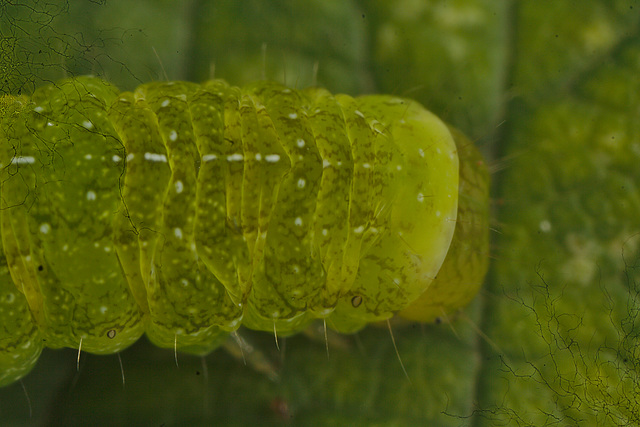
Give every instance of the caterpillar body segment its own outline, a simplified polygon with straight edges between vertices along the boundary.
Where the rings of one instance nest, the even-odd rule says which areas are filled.
[[[432,322],[445,317],[466,306],[478,292],[485,278],[489,265],[489,230],[490,212],[489,199],[490,177],[483,157],[473,144],[457,129],[450,129],[456,143],[460,160],[460,177],[458,197],[459,198],[455,232],[445,260],[435,279],[426,291],[398,314],[401,318],[421,322]]]

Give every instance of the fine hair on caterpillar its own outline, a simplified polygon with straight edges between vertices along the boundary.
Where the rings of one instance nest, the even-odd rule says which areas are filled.
[[[0,318],[9,328],[0,335],[0,386],[24,376],[35,363],[43,347],[70,347],[97,354],[115,353],[134,343],[144,332],[158,346],[198,354],[208,354],[241,326],[285,336],[299,332],[315,319],[323,319],[330,328],[347,334],[396,315],[424,323],[467,304],[478,290],[488,265],[488,173],[480,155],[466,138],[413,101],[393,96],[375,95],[354,98],[317,88],[297,90],[272,82],[257,82],[238,89],[219,79],[198,84],[185,82],[153,82],[126,93],[96,77],[77,77],[39,88],[32,96],[2,97],[0,130],[2,271]]]

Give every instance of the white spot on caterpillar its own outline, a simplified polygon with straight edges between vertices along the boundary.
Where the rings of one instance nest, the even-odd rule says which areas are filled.
[[[116,163],[121,161],[122,159],[121,157],[117,155],[113,155],[112,157],[112,161]]]
[[[205,154],[207,155],[203,155],[202,160],[203,162],[207,162],[212,161],[217,159],[217,155],[215,154]]]
[[[370,124],[370,127],[377,133],[381,135],[384,135],[384,131],[379,128],[382,126],[380,122],[376,120],[372,120]]]
[[[265,160],[270,163],[275,163],[279,161],[280,160],[280,156],[277,154],[271,154],[266,156],[265,155]]]
[[[164,154],[152,153],[146,152],[144,155],[145,160],[151,161],[154,162],[161,162],[165,163],[167,162],[167,158]]]
[[[96,193],[93,191],[89,190],[86,194],[86,199],[90,201],[96,200]]]
[[[323,159],[323,168],[327,168],[327,167],[331,166],[331,164],[328,159]]]
[[[47,126],[52,127],[55,125],[51,122],[47,122]]]
[[[291,113],[287,116],[291,119],[295,119],[294,120],[298,118],[298,117],[297,113]]]
[[[92,155],[91,154],[87,154],[83,157],[87,160],[91,160],[92,159]]]
[[[422,148],[418,148],[420,149],[418,151],[420,156],[424,158],[425,154]]]
[[[299,217],[297,217],[294,222],[295,225],[298,226],[302,226],[302,222],[303,223],[301,218]]]
[[[300,138],[298,139],[297,139],[296,143],[299,148],[303,148],[305,146],[305,142],[304,139]]]
[[[161,104],[161,107],[166,107],[170,104],[170,100],[169,99],[165,99]]]
[[[99,310],[100,310],[101,314],[105,314],[108,310],[108,307],[103,305],[102,305]]]
[[[548,220],[544,220],[540,222],[539,227],[541,231],[546,233],[550,231],[551,229],[551,224]]]
[[[48,223],[44,223],[40,225],[40,232],[44,234],[48,234],[51,230],[51,228],[49,224]]]
[[[177,132],[175,130],[171,130],[169,134],[169,137],[170,141],[175,142],[177,140],[178,136]]]
[[[34,108],[34,111],[40,113],[44,110],[42,106],[38,106]]]
[[[441,210],[440,212],[439,210],[435,212],[435,216],[438,217],[442,216],[441,215]]]
[[[261,161],[262,159],[262,155],[260,153],[256,153],[255,158],[256,161]]]
[[[364,163],[362,166],[364,167],[362,168],[368,169],[372,166],[368,163]]]
[[[235,154],[234,154],[227,156],[227,161],[231,162],[236,161],[242,161],[244,157],[243,156],[242,154],[237,153]]]
[[[358,116],[364,119],[365,119],[365,117],[363,113],[358,110],[354,110],[356,111],[354,113]]]
[[[133,153],[129,153],[126,158],[127,161],[129,161],[133,160],[135,156],[134,155]]]
[[[402,166],[401,165],[397,165],[396,168],[398,171],[402,170]]]
[[[323,236],[327,236],[328,234],[328,229],[324,228],[323,230],[322,228],[322,234]]]
[[[301,189],[305,187],[306,183],[306,181],[302,178],[300,178],[297,183],[297,187]]]
[[[424,195],[422,193],[418,193],[417,198],[418,202],[424,202]]]
[[[182,181],[179,180],[174,183],[176,193],[181,194],[184,188],[184,186],[182,182]]]
[[[360,226],[358,227],[353,230],[355,232],[353,233],[359,234],[363,232],[364,231],[364,227],[362,226]]]
[[[181,239],[183,238],[183,234],[181,228],[174,228],[174,234],[176,238]]]
[[[92,121],[86,120],[82,122],[82,126],[86,128],[87,129],[92,129],[93,127],[93,123],[91,122]]]
[[[16,156],[18,157],[13,157],[11,161],[12,164],[31,164],[35,163],[35,158],[31,156]]]

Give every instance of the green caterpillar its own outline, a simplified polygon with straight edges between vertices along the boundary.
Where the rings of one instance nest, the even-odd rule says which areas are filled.
[[[96,77],[79,77],[40,88],[30,97],[3,97],[0,104],[1,230],[0,273],[0,387],[21,378],[34,366],[43,347],[71,347],[102,355],[121,351],[145,333],[155,345],[198,354],[208,354],[239,326],[293,335],[319,317],[337,331],[350,333],[400,312],[405,318],[427,321],[463,306],[476,294],[488,265],[488,174],[482,158],[468,140],[413,101],[390,96],[348,97],[316,88],[299,91],[269,81],[238,88],[216,79],[199,85],[185,82],[155,82],[125,93]]]

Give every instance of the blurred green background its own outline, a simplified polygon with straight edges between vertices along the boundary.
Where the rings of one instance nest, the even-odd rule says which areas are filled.
[[[173,352],[154,348],[143,340],[120,355],[126,382],[123,386],[119,357],[83,354],[76,372],[76,351],[45,351],[37,367],[22,381],[0,390],[0,425],[403,425],[473,426],[514,425],[640,425],[640,119],[640,2],[636,0],[530,1],[486,0],[310,0],[302,1],[112,0],[4,0],[0,1],[0,94],[28,93],[36,87],[69,75],[99,74],[126,90],[156,78],[201,81],[215,75],[237,85],[268,77],[298,88],[316,84],[346,94],[389,93],[412,97],[466,133],[485,152],[494,173],[492,270],[480,295],[457,319],[437,325],[411,325],[395,328],[394,335],[409,378],[404,376],[388,331],[371,327],[330,347],[329,359],[323,342],[300,336],[286,339],[278,352],[270,335],[244,332],[277,368],[276,380],[220,350],[203,359],[179,354],[177,368]]]

